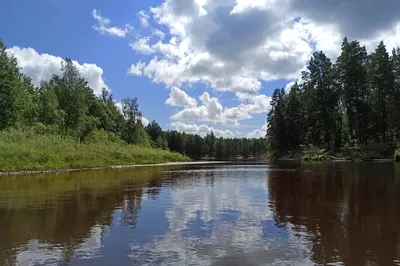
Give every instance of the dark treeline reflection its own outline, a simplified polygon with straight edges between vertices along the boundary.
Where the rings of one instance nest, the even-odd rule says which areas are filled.
[[[345,265],[398,265],[400,258],[400,247],[399,243],[400,233],[400,168],[393,164],[345,164],[319,165],[285,165],[290,168],[296,168],[301,171],[294,172],[276,171],[270,172],[269,181],[270,200],[276,222],[281,228],[292,224],[294,230],[299,237],[305,235],[310,247],[312,261],[320,265],[336,262],[341,262]]]
[[[161,185],[160,172],[161,168],[139,168],[134,170],[130,169],[103,171],[64,173],[55,175],[8,177],[0,178],[0,189],[1,193],[0,202],[0,265],[15,265],[18,253],[16,248],[26,244],[33,239],[54,246],[59,246],[62,250],[62,258],[57,258],[68,262],[74,255],[75,250],[82,245],[86,238],[90,238],[94,227],[99,228],[102,235],[113,222],[113,214],[116,209],[121,212],[121,222],[120,227],[135,227],[137,214],[140,209],[142,196],[157,197]],[[146,191],[144,187],[151,188]]]

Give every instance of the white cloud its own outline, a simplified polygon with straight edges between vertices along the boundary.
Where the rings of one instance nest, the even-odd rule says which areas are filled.
[[[139,60],[136,64],[132,64],[128,70],[128,74],[132,75],[141,76],[143,72],[143,68],[144,68],[146,64],[140,61]]]
[[[201,136],[205,136],[208,132],[209,133],[213,132],[214,133],[216,137],[232,138],[236,135],[235,134],[229,130],[223,130],[217,129],[213,127],[210,127],[206,125],[188,124],[180,122],[174,122],[171,124],[177,131],[192,134],[197,134]]]
[[[250,96],[245,103],[243,103],[236,107],[229,108],[223,107],[218,98],[212,97],[205,91],[200,97],[200,99],[203,103],[202,105],[193,107],[187,107],[173,115],[171,118],[177,121],[201,121],[210,122],[216,124],[224,124],[239,125],[239,121],[252,118],[252,114],[266,113],[270,108],[270,97],[263,95]]]
[[[121,27],[113,26],[111,28],[110,23],[111,23],[109,19],[101,16],[100,11],[96,10],[95,8],[92,12],[93,19],[94,18],[98,23],[99,24],[93,26],[93,29],[101,33],[101,34],[119,37],[125,37],[127,34],[133,30],[133,26],[129,24],[125,24],[125,25]]]
[[[164,83],[170,87],[196,83],[203,83],[219,91],[227,91],[245,93],[256,95],[261,86],[261,80],[272,80],[282,78],[293,78],[298,75],[298,71],[304,66],[312,51],[311,47],[296,28],[294,22],[285,17],[281,18],[282,12],[262,7],[267,7],[274,1],[257,1],[249,6],[245,1],[238,1],[236,11],[232,12],[237,4],[231,2],[213,1],[192,1],[167,0],[159,6],[151,9],[151,14],[158,25],[166,26],[172,36],[168,42],[159,41],[151,44],[149,38],[143,37],[132,45],[135,50],[144,54],[157,53],[158,56],[149,61],[144,69],[143,73],[155,82]]]
[[[145,11],[141,11],[137,14],[139,15],[140,24],[144,27],[146,28],[149,27],[149,21],[150,17]]]
[[[375,1],[367,3],[363,0],[328,2],[313,0],[309,2],[302,0],[256,0],[252,1],[240,0],[221,1],[199,0],[165,0],[159,5],[151,9],[146,18],[151,20],[153,26],[147,36],[140,36],[131,46],[136,52],[151,56],[149,60],[132,65],[134,69],[131,74],[146,76],[154,82],[166,84],[168,88],[176,87],[183,88],[197,84],[202,84],[216,91],[233,92],[241,103],[235,107],[227,108],[222,106],[219,99],[204,95],[201,106],[187,106],[172,116],[174,121],[203,121],[218,124],[231,124],[238,125],[241,120],[252,118],[255,113],[267,112],[269,108],[265,96],[259,93],[264,82],[283,79],[297,82],[301,83],[299,76],[314,51],[322,50],[334,61],[339,54],[342,40],[346,35],[351,39],[356,38],[371,51],[382,38],[387,44],[388,50],[400,44],[400,15],[394,11],[400,8],[400,1],[390,0],[384,6]],[[159,39],[153,38],[157,31],[161,31]],[[262,130],[258,129],[253,135],[261,136]],[[164,32],[168,34],[169,38],[165,38]]]
[[[259,129],[257,129],[248,133],[247,136],[249,138],[262,138],[266,136],[267,130],[267,124],[265,124]]]
[[[288,93],[292,87],[294,85],[295,85],[296,82],[294,81],[287,83],[285,87],[285,92]]]
[[[161,5],[150,9],[150,14],[158,26],[167,27],[172,37],[168,42],[149,43],[146,38],[146,50],[137,45],[137,51],[147,54],[151,51],[158,55],[148,62],[143,73],[155,82],[164,83],[170,87],[175,86],[180,87],[184,84],[203,83],[217,90],[256,94],[261,87],[261,81],[281,79],[295,79],[304,66],[314,50],[322,50],[334,59],[338,54],[343,37],[347,35],[362,37],[361,41],[381,37],[376,30],[373,35],[358,33],[362,31],[369,32],[363,24],[367,24],[376,29],[386,29],[380,33],[386,33],[392,29],[395,21],[400,20],[400,16],[387,6],[383,7],[376,4],[365,4],[365,8],[372,12],[372,7],[389,11],[390,17],[379,15],[379,25],[365,16],[362,12],[349,13],[348,10],[358,9],[357,5],[342,0],[337,4],[318,3],[314,5],[293,0],[279,1],[274,0],[236,1],[225,1],[165,0]],[[396,33],[390,32],[391,40],[397,43]],[[395,0],[388,0],[392,6],[400,6]],[[353,21],[351,26],[342,21]],[[357,0],[360,6],[364,5],[362,0]],[[309,9],[303,7],[308,5]]]
[[[153,31],[153,35],[159,37],[159,39],[163,40],[165,37],[165,33],[158,29],[154,29]]]
[[[39,86],[41,80],[49,80],[54,74],[61,75],[61,62],[64,60],[60,57],[47,54],[40,54],[32,48],[23,48],[15,46],[6,50],[8,53],[13,55],[17,60],[18,64],[21,69],[21,72],[31,78],[34,85]],[[103,70],[95,64],[85,63],[81,64],[76,61],[72,61],[79,71],[79,72],[88,82],[89,86],[93,89],[95,94],[100,94],[103,88],[108,88],[103,79]]]
[[[151,54],[155,51],[154,50],[149,44],[149,37],[144,37],[146,38],[141,38],[135,41],[130,44],[131,48],[135,50],[140,53],[145,54]]]
[[[168,105],[178,107],[196,107],[197,105],[197,101],[193,98],[191,97],[185,92],[176,87],[172,87],[171,89],[170,96],[166,101],[165,103]]]
[[[145,127],[149,124],[149,120],[142,116],[141,121],[144,127],[145,125]]]

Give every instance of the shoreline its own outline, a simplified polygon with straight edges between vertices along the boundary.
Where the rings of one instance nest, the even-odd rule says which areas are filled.
[[[94,170],[117,169],[129,168],[142,167],[153,167],[164,166],[187,165],[200,165],[229,163],[231,161],[197,161],[193,162],[168,162],[164,163],[146,164],[119,165],[99,167],[74,168],[68,169],[61,169],[39,170],[24,170],[20,171],[0,172],[0,177],[8,176],[21,175],[32,175],[36,174],[57,173],[68,172],[87,171]]]

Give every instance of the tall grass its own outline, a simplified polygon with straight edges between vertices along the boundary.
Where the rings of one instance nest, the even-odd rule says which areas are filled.
[[[0,172],[34,170],[68,169],[98,167],[105,167],[115,165],[142,164],[148,164],[168,162],[190,161],[190,159],[180,154],[158,149],[129,145],[114,136],[104,132],[97,132],[93,136],[89,136],[88,141],[82,143],[70,137],[51,134],[40,134],[36,133],[32,130],[17,130],[13,129],[0,132]]]

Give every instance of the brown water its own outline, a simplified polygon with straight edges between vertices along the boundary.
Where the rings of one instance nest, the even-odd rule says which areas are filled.
[[[267,165],[251,163],[235,164],[156,167],[13,177],[0,177],[0,265],[165,265],[400,265],[400,165],[389,163],[365,163],[298,164],[287,162]]]

